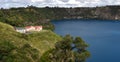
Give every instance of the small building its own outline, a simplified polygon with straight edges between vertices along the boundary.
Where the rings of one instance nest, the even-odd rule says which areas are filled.
[[[15,27],[15,29],[16,31],[21,33],[25,33],[33,31],[41,31],[43,29],[42,26],[28,26],[24,27]]]

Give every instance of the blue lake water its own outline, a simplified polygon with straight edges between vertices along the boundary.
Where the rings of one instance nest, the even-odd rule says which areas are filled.
[[[89,44],[88,50],[90,51],[91,55],[91,57],[87,59],[87,61],[85,62],[120,62],[120,22],[116,21],[108,20],[61,20],[57,21],[52,21],[52,22],[55,26],[56,29],[55,30],[56,33],[63,36],[67,34],[69,34],[75,37],[78,36],[79,36],[85,41]]]

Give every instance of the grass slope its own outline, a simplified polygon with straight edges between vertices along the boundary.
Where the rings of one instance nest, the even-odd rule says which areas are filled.
[[[38,62],[39,59],[42,54],[43,53],[51,48],[54,48],[54,44],[58,41],[61,40],[61,37],[57,35],[51,31],[33,32],[35,33],[29,34],[23,34],[16,32],[12,26],[7,24],[3,23],[0,22],[0,62]]]
[[[16,46],[22,46],[25,42],[26,44],[26,40],[24,39],[22,34],[18,33],[13,29],[15,28],[10,25],[3,23],[0,22],[0,41],[3,40],[9,41],[13,42]]]
[[[51,48],[53,48],[55,43],[56,43],[56,42],[61,40],[61,37],[57,35],[51,31],[45,30],[47,31],[44,31],[36,33],[28,34],[28,42],[29,40],[31,45],[32,45],[40,51],[40,53],[43,53]]]

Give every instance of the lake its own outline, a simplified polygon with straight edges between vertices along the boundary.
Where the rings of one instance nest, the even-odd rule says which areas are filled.
[[[52,22],[55,26],[55,32],[60,35],[65,36],[67,34],[69,34],[75,37],[78,36],[79,36],[85,41],[86,41],[87,44],[89,44],[88,50],[90,51],[91,55],[91,57],[87,59],[87,61],[85,62],[120,62],[120,23],[119,21],[105,20],[86,20],[80,19],[82,20],[66,20],[52,21]]]

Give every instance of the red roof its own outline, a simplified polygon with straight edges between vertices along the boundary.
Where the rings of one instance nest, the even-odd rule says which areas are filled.
[[[35,26],[34,25],[35,29],[39,29],[43,27],[41,26]]]
[[[24,28],[30,28],[34,26],[32,26],[27,26]]]
[[[27,26],[24,28],[29,28],[34,27],[35,29],[42,28],[42,26]]]

